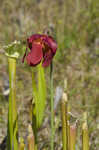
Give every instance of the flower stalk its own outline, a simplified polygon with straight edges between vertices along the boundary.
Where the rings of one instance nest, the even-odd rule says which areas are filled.
[[[10,90],[9,101],[8,116],[8,150],[18,150],[18,129],[17,120],[18,118],[17,114],[16,101],[16,83],[15,85],[16,79],[16,58],[12,57],[8,57],[9,71],[9,82]]]
[[[51,61],[50,68],[50,88],[51,92],[50,90],[51,94],[51,150],[54,150],[54,99],[53,95],[54,97],[53,92],[53,64]]]
[[[37,122],[36,109],[36,102],[38,98],[36,85],[34,77],[34,73],[32,69],[32,83],[33,91],[34,101],[34,105],[32,105],[32,127],[34,134],[35,143],[35,147],[37,147]],[[36,150],[36,148],[34,149]]]

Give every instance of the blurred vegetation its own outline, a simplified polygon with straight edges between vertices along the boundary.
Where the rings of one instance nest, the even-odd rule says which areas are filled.
[[[98,0],[61,0],[31,0],[16,0],[12,1],[8,0],[0,0],[0,52],[3,46],[12,42],[15,40],[24,40],[33,33],[42,32],[47,28],[51,29],[52,34],[58,42],[58,50],[54,60],[54,87],[61,86],[63,87],[63,82],[66,77],[68,81],[68,90],[69,102],[71,105],[73,114],[80,118],[84,110],[88,111],[88,119],[90,139],[90,144],[91,150],[97,150],[99,146],[99,135],[98,131],[99,127],[99,68],[99,4]],[[26,131],[27,124],[29,120],[28,113],[29,115],[29,107],[31,104],[30,102],[32,95],[31,75],[28,70],[26,64],[25,66],[21,63],[21,59],[23,55],[25,48],[24,44],[19,49],[19,51],[22,51],[19,59],[17,62],[17,92],[18,108],[20,116],[19,117],[20,123],[18,125],[22,127],[19,130],[23,136]],[[0,53],[0,142],[6,134],[5,120],[7,111],[7,102],[4,97],[2,93],[5,78],[4,77],[8,75],[7,70],[7,60],[5,56]],[[48,70],[46,70],[46,79],[49,84]],[[78,150],[81,146],[80,140],[78,137]],[[56,150],[59,146],[59,141],[56,147]],[[79,138],[82,134],[78,132]],[[45,145],[47,145],[46,140],[45,141]],[[47,134],[45,139],[48,138]],[[49,107],[48,105],[48,109],[45,111],[48,111]],[[59,111],[59,109],[56,110]]]

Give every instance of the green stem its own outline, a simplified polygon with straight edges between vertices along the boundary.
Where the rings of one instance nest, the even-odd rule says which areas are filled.
[[[53,94],[53,65],[51,62],[50,69],[50,86],[51,90],[50,88],[51,92],[51,150],[54,150],[54,107]]]
[[[18,130],[17,119],[18,119],[16,107],[16,90],[15,92],[16,88],[15,90],[16,75],[16,59],[14,58],[8,57],[9,71],[9,84],[10,88],[9,103],[8,118],[8,150],[13,150],[11,149],[18,150]]]

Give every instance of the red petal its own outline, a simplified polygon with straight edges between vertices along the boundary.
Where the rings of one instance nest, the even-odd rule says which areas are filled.
[[[46,43],[52,50],[55,55],[57,48],[57,44],[55,40],[50,36],[46,36],[46,40],[45,38],[43,39]]]
[[[50,36],[48,38],[49,45],[50,43],[51,49],[52,49],[54,53],[56,53],[57,45],[56,41]]]
[[[48,67],[50,64],[54,55],[53,54],[50,49],[49,51],[45,53],[44,59],[42,65],[44,67]]]
[[[28,64],[31,65],[38,65],[36,64],[40,63],[41,60],[43,56],[42,49],[42,45],[38,44],[34,43],[36,44],[33,43],[32,47],[31,52],[29,52],[26,58]]]

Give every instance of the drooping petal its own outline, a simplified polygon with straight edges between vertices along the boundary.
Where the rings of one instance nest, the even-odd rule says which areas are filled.
[[[39,64],[43,56],[42,47],[42,45],[34,43],[33,43],[31,51],[29,52],[26,58],[28,64],[30,65],[33,64],[31,65],[35,65]]]
[[[51,50],[50,50],[46,52],[44,58],[43,56],[43,61],[42,66],[45,67],[49,66],[51,62],[54,55]]]
[[[30,65],[32,64],[33,66],[32,61],[31,52],[29,52],[26,58],[28,65],[32,66]]]
[[[56,41],[50,36],[45,36],[47,37],[43,39],[46,43],[52,50],[54,54],[56,53],[57,45]]]

